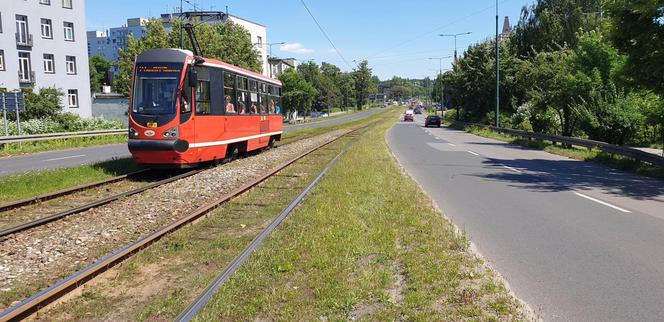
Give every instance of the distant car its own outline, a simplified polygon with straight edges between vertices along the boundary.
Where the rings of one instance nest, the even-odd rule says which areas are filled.
[[[414,109],[414,114],[422,114],[422,110],[419,106],[418,108]]]
[[[404,121],[414,121],[414,111],[409,109],[404,112]]]
[[[440,127],[441,125],[441,119],[439,116],[435,115],[428,115],[425,120],[425,122],[424,126],[426,127],[436,125],[434,126]]]

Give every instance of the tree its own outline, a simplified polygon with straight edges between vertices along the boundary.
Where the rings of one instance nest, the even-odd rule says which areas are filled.
[[[108,73],[111,67],[111,62],[98,55],[94,55],[96,56],[91,57],[89,61],[90,78],[91,92],[100,91],[102,86],[102,85],[109,84],[108,79]]]
[[[63,96],[63,93],[57,89],[53,88],[41,88],[37,94],[32,88],[23,89],[25,101],[25,112],[21,114],[21,118],[24,120],[39,118],[45,118],[56,119],[60,114],[62,110],[62,107],[60,103]],[[8,113],[8,116],[12,117],[14,113]]]
[[[355,81],[351,73],[342,73],[336,80],[336,84],[338,89],[341,94],[340,99],[340,103],[342,107],[347,108],[355,105],[356,93]]]
[[[372,80],[372,72],[368,65],[368,60],[364,60],[359,63],[357,68],[353,72],[353,77],[355,82],[356,102],[356,106],[360,109],[365,105],[368,97],[373,90],[377,90],[377,84],[374,84]]]
[[[602,0],[538,0],[529,8],[524,6],[512,38],[518,56],[531,56],[538,52],[545,51],[554,51],[564,47],[575,48],[577,41],[577,33],[582,29],[587,31],[597,29],[601,24]]]
[[[628,56],[624,71],[639,85],[652,90],[659,94],[664,95],[664,46],[664,8],[661,0],[637,0],[633,1],[621,0],[611,0],[608,7],[610,14],[610,37],[617,48]]]
[[[300,114],[305,115],[310,112],[313,100],[317,94],[317,90],[312,85],[308,83],[302,75],[293,69],[289,69],[282,74],[279,78],[282,83],[282,96],[284,104],[283,114],[288,115],[296,111]]]

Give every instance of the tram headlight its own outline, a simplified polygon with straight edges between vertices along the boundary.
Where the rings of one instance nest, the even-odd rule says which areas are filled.
[[[137,130],[131,127],[129,127],[129,137],[137,137],[138,135],[138,134]]]
[[[173,127],[175,128],[172,128],[163,133],[163,137],[168,138],[178,138],[179,136],[179,132],[178,127]]]

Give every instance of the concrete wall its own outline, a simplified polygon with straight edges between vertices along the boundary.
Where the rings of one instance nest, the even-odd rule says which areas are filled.
[[[129,103],[129,99],[116,95],[98,95],[93,99],[92,108],[92,116],[97,117],[103,117],[104,119],[120,121],[124,124],[128,124],[128,117],[127,115]]]
[[[86,117],[91,117],[91,97],[90,92],[85,11],[85,0],[72,0],[72,9],[62,8],[62,0],[50,0],[51,5],[40,4],[38,0],[1,0],[0,12],[2,23],[2,33],[0,33],[0,49],[4,50],[5,60],[5,70],[0,71],[0,88],[11,90],[19,89],[18,68],[18,51],[30,53],[31,70],[35,73],[34,87],[37,91],[44,87],[56,87],[65,93],[62,104],[64,112],[70,112]],[[28,33],[32,35],[33,46],[18,46],[16,40],[16,14],[28,16]],[[78,90],[79,108],[74,108],[65,107],[67,100],[66,92],[70,89]],[[55,63],[55,73],[44,73],[43,54],[53,54]],[[52,40],[41,36],[41,18],[52,20]],[[70,75],[66,73],[65,56],[76,56],[76,75]],[[72,22],[74,26],[74,41],[65,41],[63,22]]]

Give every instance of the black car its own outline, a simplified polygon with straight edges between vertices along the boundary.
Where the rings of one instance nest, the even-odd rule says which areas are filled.
[[[431,125],[436,125],[434,126],[440,127],[441,125],[441,119],[439,116],[435,115],[428,115],[425,120],[425,122],[424,126],[427,127]]]

